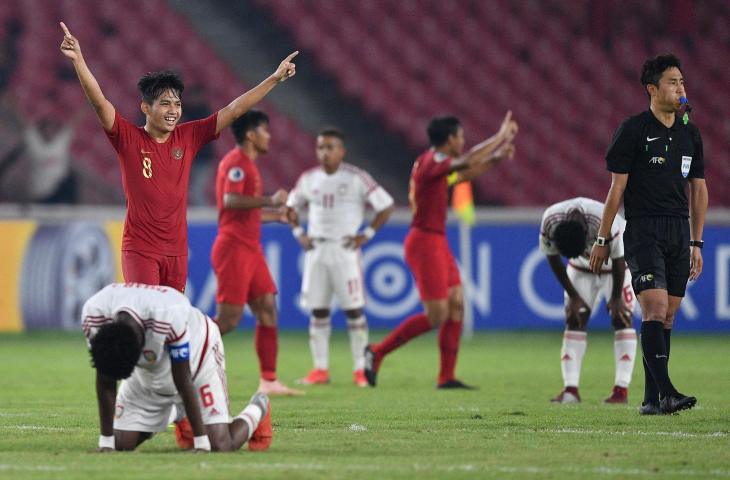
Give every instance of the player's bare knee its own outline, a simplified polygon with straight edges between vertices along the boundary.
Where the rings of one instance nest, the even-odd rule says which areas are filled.
[[[240,317],[228,314],[229,315],[223,314],[216,317],[216,322],[222,335],[225,334],[235,329],[238,323]]]
[[[326,318],[330,316],[330,310],[328,309],[313,309],[312,312],[312,316],[319,319]]]
[[[586,330],[590,313],[589,311],[587,315],[570,315],[566,316],[566,329],[574,331],[582,331]]]
[[[344,312],[347,318],[350,319],[356,319],[362,316],[363,312],[362,308],[356,308],[358,309],[353,309],[347,310]]]
[[[611,318],[612,326],[614,330],[620,330],[632,327],[631,316],[630,314],[628,315],[612,315]]]
[[[277,326],[277,315],[275,299],[273,295],[269,294],[259,297],[248,303],[258,323],[265,326]]]
[[[132,451],[136,448],[138,444],[150,437],[141,438],[141,441],[138,441],[138,435],[134,435],[133,432],[128,432],[114,431],[115,443],[115,450],[120,451]]]
[[[430,324],[434,327],[439,326],[448,319],[449,311],[447,301],[442,302],[427,304],[425,309],[425,313],[428,319]]]

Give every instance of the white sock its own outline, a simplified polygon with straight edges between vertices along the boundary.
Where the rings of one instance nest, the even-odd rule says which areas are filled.
[[[563,338],[563,342],[561,352],[561,368],[565,387],[571,386],[577,388],[579,384],[580,375],[583,357],[585,353],[587,345],[587,333],[582,331],[577,331],[565,330]]]
[[[637,345],[637,339],[636,330],[632,328],[628,328],[615,331],[614,348],[616,370],[615,377],[615,385],[626,388],[629,386],[631,379],[634,367]]]
[[[257,405],[253,404],[248,404],[244,409],[239,415],[234,418],[234,421],[238,419],[242,420],[247,424],[248,428],[248,433],[246,441],[250,439],[254,432],[258,427],[263,415],[261,408]]]
[[[367,321],[365,316],[363,315],[353,319],[347,317],[347,324],[350,342],[353,364],[353,371],[364,369],[365,363],[364,354],[364,350],[368,343],[369,333]]]
[[[328,370],[329,358],[329,343],[331,332],[331,322],[330,317],[320,318],[311,316],[309,327],[309,343],[315,369]]]

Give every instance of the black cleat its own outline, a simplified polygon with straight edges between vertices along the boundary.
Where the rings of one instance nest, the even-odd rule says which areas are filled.
[[[370,387],[375,387],[377,382],[376,357],[375,352],[371,348],[369,344],[365,349],[364,354],[365,363],[364,370],[364,374],[366,378],[368,383]]]
[[[643,402],[638,412],[642,415],[663,415],[664,413],[658,404],[650,402]]]
[[[455,389],[474,390],[478,390],[478,387],[474,386],[468,385],[459,380],[453,379],[446,382],[437,385],[436,389]]]
[[[686,396],[677,392],[660,399],[660,408],[664,414],[672,414],[686,409],[690,409],[694,407],[697,401],[696,397]]]

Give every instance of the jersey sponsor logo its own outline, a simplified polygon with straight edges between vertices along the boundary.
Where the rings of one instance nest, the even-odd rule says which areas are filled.
[[[689,173],[692,161],[692,157],[690,156],[682,156],[681,171],[683,177],[686,179]]]
[[[183,158],[184,151],[181,147],[176,147],[172,149],[171,154],[172,158],[179,161]]]
[[[664,157],[656,156],[654,157],[652,157],[649,162],[650,164],[659,165],[663,165],[667,162],[666,161]]]
[[[119,404],[117,404],[115,410],[115,418],[119,419],[120,418],[121,418],[124,412],[124,406]]]
[[[174,362],[180,362],[189,360],[190,354],[189,343],[183,343],[185,344],[174,346],[169,346],[170,359]]]
[[[242,168],[238,167],[232,167],[228,172],[228,179],[233,182],[239,182],[243,180],[245,176],[245,174]]]
[[[338,195],[342,196],[346,195],[348,189],[348,185],[346,184],[340,184],[337,189],[337,191]]]
[[[661,137],[652,137],[654,138],[647,136],[647,142],[651,142],[656,140],[660,138]]]
[[[156,363],[157,357],[156,353],[154,351],[150,350],[144,350],[143,353],[143,357],[148,363],[152,363],[152,364]]]

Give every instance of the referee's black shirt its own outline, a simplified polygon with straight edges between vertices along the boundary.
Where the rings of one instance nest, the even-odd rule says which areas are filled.
[[[670,216],[687,218],[689,213],[686,189],[688,178],[704,178],[704,164],[702,140],[698,128],[690,122],[686,126],[680,117],[675,114],[675,122],[669,129],[657,119],[649,109],[624,121],[616,132],[606,155],[607,169],[615,173],[629,174],[624,195],[625,219],[652,216]]]

